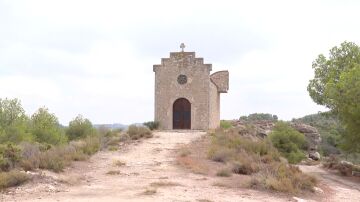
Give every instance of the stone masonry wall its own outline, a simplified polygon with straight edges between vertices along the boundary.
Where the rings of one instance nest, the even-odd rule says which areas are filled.
[[[211,82],[209,83],[210,87],[210,111],[209,116],[210,114],[209,121],[209,127],[210,129],[214,129],[220,126],[220,94],[216,86],[213,82]]]
[[[155,79],[155,121],[160,121],[160,129],[165,129],[169,130],[173,128],[173,102],[179,98],[185,98],[191,102],[191,129],[209,129],[209,114],[210,102],[209,98],[210,84],[209,86],[210,78],[211,64],[204,64],[202,58],[195,58],[195,52],[176,52],[174,53],[170,53],[170,58],[163,58],[160,65],[154,65]],[[182,85],[177,82],[177,78],[180,74],[187,75],[187,83]]]

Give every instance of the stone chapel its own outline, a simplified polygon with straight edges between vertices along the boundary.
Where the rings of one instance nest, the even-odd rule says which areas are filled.
[[[160,129],[166,130],[179,129],[183,129],[204,130],[217,128],[220,124],[220,93],[227,93],[229,86],[229,71],[220,71],[210,74],[212,68],[212,64],[204,64],[204,58],[196,58],[195,52],[184,52],[185,45],[181,43],[182,52],[170,52],[170,58],[161,58],[161,65],[154,65],[153,70],[155,73],[155,121],[159,121]]]

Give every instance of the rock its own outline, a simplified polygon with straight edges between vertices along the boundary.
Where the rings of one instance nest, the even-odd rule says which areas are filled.
[[[354,166],[351,162],[345,161],[340,161],[339,166],[338,164],[337,168],[340,172],[342,175],[347,176],[351,176],[353,171],[353,166]]]
[[[296,197],[293,197],[293,200],[297,202],[306,202],[307,200]]]
[[[321,137],[319,133],[316,128],[306,124],[293,122],[289,124],[296,130],[301,133],[303,133],[306,138],[306,140],[308,144],[308,149],[309,157],[315,160],[319,160],[320,159],[320,155],[317,151],[318,149],[318,145],[319,145],[321,141]],[[310,157],[313,156],[314,158]]]
[[[316,161],[320,160],[321,156],[320,156],[319,152],[313,152],[309,153],[309,158],[311,158],[311,159]]]
[[[321,194],[325,192],[320,188],[318,187],[314,187],[315,194],[316,193]]]

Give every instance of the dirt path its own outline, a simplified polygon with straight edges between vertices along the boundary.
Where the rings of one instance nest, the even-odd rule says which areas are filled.
[[[354,201],[360,201],[360,181],[358,180],[355,181],[345,177],[337,175],[334,173],[325,170],[319,166],[300,166],[300,168],[303,172],[315,175],[320,181],[320,186],[325,192],[320,200],[323,201],[329,202],[336,201],[346,201],[350,202]]]
[[[33,181],[17,188],[10,189],[5,193],[1,195],[0,200],[5,201],[82,201],[91,202],[99,201],[103,202],[110,201],[196,201],[202,202],[211,201],[226,201],[230,202],[239,201],[291,201],[292,197],[281,197],[277,194],[246,189],[239,188],[235,189],[214,186],[214,183],[218,180],[217,177],[211,177],[190,173],[176,165],[174,150],[181,145],[186,144],[206,134],[202,132],[156,132],[153,138],[143,140],[124,149],[113,152],[107,151],[98,153],[85,162],[76,162],[64,172],[60,174],[44,171],[41,177],[35,175]],[[358,190],[351,189],[347,191],[342,191],[340,195],[333,195],[340,199],[350,199],[344,197],[348,194],[355,193],[357,197],[360,196]],[[126,165],[120,167],[113,164],[117,160],[123,161]],[[110,171],[115,171],[113,175],[106,174]],[[339,186],[339,188],[345,190],[347,186]]]
[[[176,132],[156,132],[154,138],[144,140],[136,145],[131,145],[127,151],[107,152],[100,152],[92,157],[88,162],[77,162],[69,169],[60,175],[46,172],[47,180],[35,181],[16,188],[11,189],[0,198],[4,201],[44,201],[48,202],[53,201],[99,201],[103,202],[108,201],[230,201],[268,201],[279,200],[278,198],[252,190],[235,190],[213,186],[216,179],[213,179],[200,175],[189,173],[175,165],[175,157],[172,151],[177,147],[196,139],[205,134],[202,132],[188,132],[184,133]],[[126,163],[126,166],[117,167],[113,164],[115,160],[120,160]],[[120,171],[119,175],[111,175],[105,174],[109,171]]]

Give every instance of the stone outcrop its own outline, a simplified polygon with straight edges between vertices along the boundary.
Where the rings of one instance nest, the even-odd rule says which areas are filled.
[[[320,155],[318,152],[318,145],[319,145],[321,141],[321,137],[319,133],[316,128],[306,124],[300,123],[296,123],[292,122],[290,125],[295,129],[301,133],[302,133],[305,135],[308,145],[308,157],[314,160],[320,160]]]

